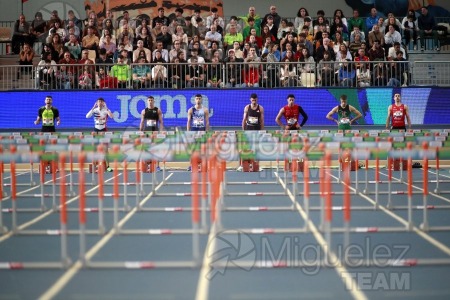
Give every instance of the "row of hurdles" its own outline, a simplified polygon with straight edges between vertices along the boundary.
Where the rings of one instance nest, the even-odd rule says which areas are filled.
[[[366,161],[365,193],[367,189],[368,160],[375,161],[375,209],[379,208],[379,184],[383,183],[380,179],[380,160],[387,160],[388,181],[388,208],[390,202],[393,165],[395,160],[406,166],[407,176],[408,220],[404,228],[385,228],[386,231],[416,230],[412,218],[413,204],[413,160],[420,160],[422,164],[422,191],[423,197],[421,230],[427,231],[431,229],[428,223],[429,165],[430,160],[436,160],[436,186],[435,193],[440,192],[438,185],[441,180],[439,173],[439,159],[446,150],[441,141],[432,140],[419,143],[406,142],[403,148],[394,147],[394,138],[389,136],[385,142],[376,137],[373,141],[354,143],[354,147],[334,141],[314,144],[308,138],[292,135],[289,142],[275,142],[267,135],[268,142],[257,149],[250,147],[250,139],[258,135],[264,135],[268,132],[235,134],[231,132],[215,132],[210,134],[193,135],[196,147],[190,152],[181,146],[172,149],[180,150],[185,149],[186,153],[166,157],[186,159],[192,166],[190,186],[192,191],[181,196],[191,198],[192,230],[122,229],[119,220],[119,199],[124,198],[124,209],[130,204],[126,202],[129,171],[135,171],[135,196],[139,195],[142,182],[142,164],[148,163],[155,167],[158,158],[151,149],[160,147],[165,142],[152,144],[143,147],[142,138],[134,139],[132,143],[111,145],[111,151],[107,151],[107,145],[100,142],[90,148],[78,147],[70,147],[70,143],[60,145],[49,139],[40,139],[38,151],[30,151],[32,146],[25,144],[28,148],[13,144],[3,148],[0,159],[1,198],[6,197],[3,181],[5,165],[9,166],[12,223],[11,230],[7,230],[0,221],[3,234],[49,234],[49,232],[20,230],[17,224],[17,195],[16,164],[33,162],[40,165],[41,197],[44,198],[45,166],[50,165],[52,170],[51,178],[53,189],[51,195],[54,199],[59,196],[59,206],[54,200],[52,210],[60,215],[60,229],[50,233],[61,236],[61,261],[56,262],[0,263],[0,268],[10,269],[67,267],[71,265],[67,252],[67,234],[80,234],[80,259],[83,266],[91,268],[170,268],[200,266],[199,235],[208,233],[207,218],[211,225],[211,231],[218,232],[224,228],[221,222],[221,215],[226,209],[224,196],[233,194],[227,191],[226,166],[228,158],[239,159],[252,165],[259,159],[277,159],[277,171],[278,175],[278,161],[284,161],[284,179],[279,176],[277,180],[284,188],[282,195],[288,195],[292,202],[292,210],[300,208],[305,211],[305,228],[271,229],[249,229],[251,234],[296,233],[310,232],[312,224],[309,217],[310,197],[314,195],[310,190],[310,185],[316,183],[320,186],[319,196],[321,203],[321,229],[326,235],[326,243],[331,245],[331,232],[344,232],[344,245],[349,245],[350,232],[368,232],[383,231],[383,228],[351,228],[351,196],[360,193],[357,167],[359,161]],[[130,262],[92,262],[86,256],[86,234],[105,234],[103,202],[107,196],[105,192],[105,166],[104,161],[108,161],[112,168],[113,192],[109,195],[114,201],[114,224],[110,231],[116,234],[192,234],[192,261]],[[97,180],[99,227],[94,232],[86,231],[86,168],[91,165],[92,176]],[[336,180],[342,187],[344,224],[344,228],[330,228],[334,210],[333,195],[340,194],[332,189],[332,159],[337,155],[342,162]],[[67,229],[68,207],[67,196],[75,196],[65,189],[73,183],[72,178],[77,170],[77,195],[72,200],[78,200],[79,230],[75,231]],[[152,172],[152,191],[142,200],[137,198],[136,205],[127,209],[129,213],[145,211],[141,205],[157,192],[156,172]],[[318,182],[310,181],[310,165],[316,161],[320,176]],[[275,151],[264,147],[275,144],[282,152],[271,154]],[[420,263],[409,260],[395,263],[401,266]],[[119,182],[119,171],[122,171],[123,183]],[[57,196],[54,188],[57,183],[59,191]],[[124,188],[123,194],[118,193],[120,186]],[[354,181],[349,173],[355,171]],[[284,265],[265,266],[261,267],[279,267]],[[233,142],[240,139],[245,140],[241,143]],[[69,184],[65,172],[69,172]],[[300,206],[299,195],[304,202]],[[448,260],[438,262],[448,264]],[[189,140],[182,143],[185,147]],[[303,183],[303,190],[298,185]],[[299,172],[303,173],[301,181]],[[4,210],[0,208],[0,216]],[[130,168],[134,162],[135,168]],[[205,215],[209,210],[210,216]]]

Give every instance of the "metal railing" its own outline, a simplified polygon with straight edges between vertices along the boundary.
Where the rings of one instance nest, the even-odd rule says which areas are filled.
[[[450,86],[450,62],[442,61],[396,62],[392,61],[360,62],[351,61],[335,62],[331,61],[319,63],[283,62],[217,63],[190,64],[186,63],[176,64],[171,63],[118,65],[80,64],[67,65],[47,63],[36,66],[0,66],[0,90],[4,91],[21,89],[70,90],[103,89],[172,89],[195,88],[242,88],[249,87],[272,88],[297,87],[358,87],[439,86],[446,87]]]

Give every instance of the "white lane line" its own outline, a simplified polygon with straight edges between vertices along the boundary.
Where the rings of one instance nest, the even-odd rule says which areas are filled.
[[[52,210],[48,210],[37,217],[25,223],[18,226],[18,231],[23,230],[32,225],[36,223],[54,213],[56,213]],[[6,234],[0,237],[0,243],[15,235],[11,231]],[[76,196],[66,202],[66,205],[70,204],[75,201],[80,197]],[[86,194],[91,192],[98,188],[98,185],[90,189],[90,190],[86,191]],[[114,176],[109,179],[104,182],[107,182],[113,180]],[[23,193],[28,191],[32,189],[30,189],[26,191],[21,192]],[[59,204],[58,209],[58,211],[61,207]],[[119,173],[120,177],[121,173]]]
[[[46,291],[37,299],[51,299],[57,295],[70,281],[83,267],[82,261],[78,260]],[[116,233],[115,229],[111,230],[86,253],[86,260],[88,261],[110,240]],[[138,210],[135,206],[128,214],[124,216],[118,224],[120,229]],[[149,199],[153,196],[154,192],[152,192],[144,198],[140,203],[140,206],[144,205]],[[155,191],[159,189],[164,184],[165,180],[169,179],[174,173],[170,173],[155,189]]]
[[[205,250],[202,263],[202,267],[200,271],[197,287],[196,293],[195,300],[205,300],[209,299],[209,284],[210,280],[208,280],[208,275],[210,271],[210,267],[212,263],[213,255],[208,255],[208,253],[215,253],[216,243],[217,239],[215,238],[216,228],[216,222],[210,227],[210,232],[208,236],[207,246]],[[208,248],[213,247],[211,252]]]
[[[343,282],[346,287],[346,290],[350,292],[354,299],[368,299],[366,295],[362,291],[358,289],[358,285],[350,274],[345,267],[331,249],[331,245],[327,245],[327,244],[324,238],[313,222],[309,219],[308,225],[311,232],[319,244],[322,248],[324,252],[324,257],[329,256],[329,261],[336,262],[334,268],[336,272]],[[273,172],[280,180],[281,185],[287,190],[290,200],[295,204],[298,211],[303,220],[306,220],[306,213],[298,202],[294,201],[294,197],[291,191],[287,188],[286,183],[282,181],[277,172]]]
[[[415,226],[413,226],[412,231],[446,254],[450,256],[450,248],[429,235]],[[396,220],[402,224],[406,226],[408,225],[408,221],[393,212],[382,205],[378,204],[379,209]],[[375,205],[375,201],[371,198],[364,194],[358,191],[358,194],[369,202],[373,205]],[[422,190],[418,186],[412,185],[417,189]],[[355,191],[355,189],[350,186],[351,190]],[[392,177],[398,181],[401,179]],[[333,174],[332,177],[337,178]],[[387,175],[382,173],[380,174]],[[437,196],[439,195],[434,195]]]

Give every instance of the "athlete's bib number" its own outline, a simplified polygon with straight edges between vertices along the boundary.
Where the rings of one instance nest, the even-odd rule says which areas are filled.
[[[106,121],[106,119],[104,118],[97,118],[99,119],[95,119],[95,125],[105,125]]]
[[[295,118],[291,118],[287,120],[287,124],[289,125],[293,125],[297,123],[297,119]]]
[[[147,120],[147,121],[146,123],[148,127],[152,127],[156,126],[157,122],[156,120]]]
[[[350,123],[350,119],[348,118],[341,118],[340,121],[341,124],[349,124]]]
[[[259,118],[257,117],[253,117],[249,116],[248,119],[248,124],[255,125],[257,125],[259,122]]]
[[[53,119],[51,118],[43,118],[43,125],[46,126],[53,126],[54,122],[53,124]]]
[[[202,119],[193,119],[193,123],[194,127],[204,127],[204,120]]]
[[[396,117],[402,117],[403,116],[403,112],[401,111],[398,111],[394,112],[393,116]]]

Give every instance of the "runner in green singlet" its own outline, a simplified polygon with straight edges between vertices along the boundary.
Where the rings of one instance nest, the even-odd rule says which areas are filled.
[[[333,121],[337,123],[338,129],[343,130],[351,130],[351,124],[362,116],[360,112],[356,108],[352,106],[347,103],[347,95],[341,95],[340,100],[340,105],[336,106],[327,114],[326,118]],[[338,119],[336,119],[332,116],[337,113]],[[355,116],[352,118],[352,114]]]
[[[38,111],[38,116],[36,120],[34,122],[35,125],[38,125],[42,120],[42,127],[41,132],[54,132],[56,131],[55,126],[55,120],[57,125],[59,126],[60,122],[59,110],[55,107],[52,106],[52,97],[50,96],[46,96],[45,101],[45,106],[40,107]]]

